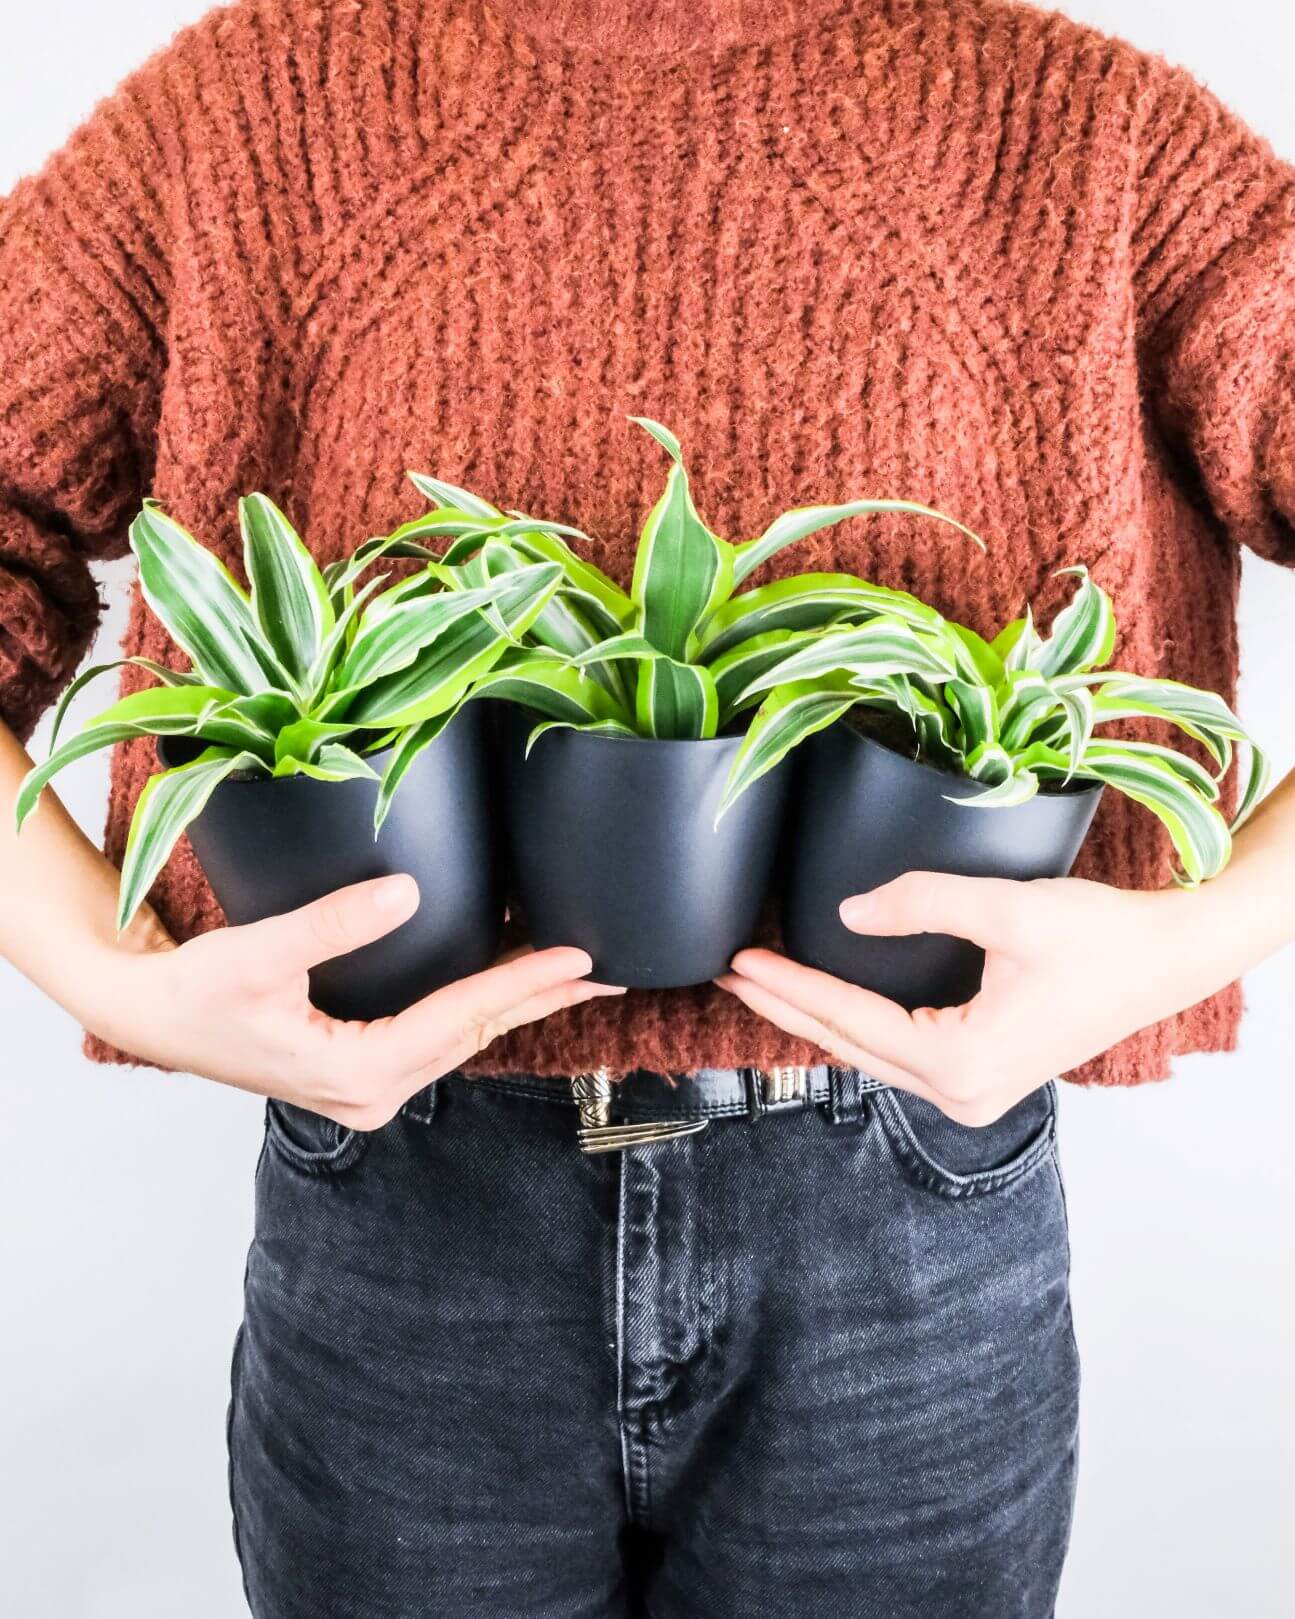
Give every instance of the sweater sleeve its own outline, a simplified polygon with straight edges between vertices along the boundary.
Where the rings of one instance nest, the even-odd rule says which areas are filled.
[[[1295,565],[1295,169],[1188,74],[1153,58],[1146,65],[1139,110],[1139,168],[1132,240],[1139,351],[1148,408],[1190,480],[1233,541],[1277,561]]]
[[[141,69],[95,108],[36,174],[23,177],[0,202],[0,716],[23,738],[71,675],[93,638],[101,606],[89,564],[124,552],[129,523],[150,483],[164,372],[168,266],[165,252],[167,183],[151,81]]]

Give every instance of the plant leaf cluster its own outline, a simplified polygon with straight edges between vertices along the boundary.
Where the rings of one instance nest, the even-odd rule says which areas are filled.
[[[1043,636],[1028,611],[988,642],[964,626],[937,618],[918,624],[884,613],[857,629],[834,626],[807,636],[796,651],[746,684],[738,703],[760,702],[726,786],[723,808],[806,737],[849,714],[877,713],[910,728],[914,755],[984,785],[982,793],[953,801],[977,809],[1024,804],[1042,789],[1062,790],[1075,783],[1103,783],[1145,807],[1166,826],[1181,865],[1177,880],[1191,886],[1221,871],[1230,857],[1232,832],[1253,812],[1269,780],[1269,763],[1221,697],[1185,684],[1106,668],[1115,647],[1116,625],[1111,599],[1080,566],[1060,570],[1077,578],[1076,590]],[[1165,721],[1201,747],[1210,764],[1158,742],[1104,738],[1098,728],[1120,721]],[[1222,781],[1235,763],[1239,772],[1238,807],[1231,824],[1219,808]],[[894,654],[889,666],[878,650],[884,647]]]

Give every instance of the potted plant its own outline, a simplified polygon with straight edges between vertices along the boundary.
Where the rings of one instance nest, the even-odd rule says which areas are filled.
[[[297,907],[345,883],[408,871],[420,884],[419,911],[387,937],[317,968],[311,976],[314,1002],[335,1016],[369,1018],[392,1014],[438,985],[488,965],[498,949],[503,907],[493,840],[495,813],[478,710],[463,710],[464,694],[529,624],[556,590],[562,570],[542,560],[473,587],[433,563],[397,583],[363,573],[382,554],[429,556],[405,528],[365,543],[352,557],[321,571],[282,511],[260,492],[238,502],[248,590],[155,501],[147,501],[129,530],[145,598],[189,662],[182,671],[137,658],[91,668],[68,689],[56,713],[50,756],[23,781],[16,805],[20,828],[51,778],[76,759],[131,737],[156,736],[162,767],[141,792],[130,827],[120,886],[118,926],[125,928],[185,830],[228,920],[238,924]],[[125,661],[144,666],[160,684],[122,697],[59,746],[58,734],[70,699],[88,681]],[[417,529],[460,535],[478,526],[468,514],[440,513]]]
[[[562,568],[562,584],[531,622],[525,647],[509,648],[472,695],[505,699],[506,821],[518,894],[533,943],[578,943],[594,957],[594,977],[632,987],[670,988],[705,982],[720,972],[750,935],[766,892],[781,825],[786,779],[771,771],[717,827],[720,794],[742,746],[743,717],[737,700],[757,672],[769,672],[814,627],[859,620],[883,611],[929,613],[912,598],[845,575],[811,574],[736,593],[753,571],[794,541],[855,515],[904,511],[958,523],[908,501],[869,500],[788,510],[757,538],[734,545],[709,529],[695,510],[678,440],[654,420],[633,417],[668,453],[671,463],[664,490],[643,524],[629,591],[573,552],[561,533],[526,531],[521,513],[506,514],[459,487],[422,475],[410,475],[429,500],[497,525],[491,539],[463,536],[445,552],[445,565],[466,567],[468,585],[547,559]]]
[[[1117,634],[1112,602],[1080,566],[1074,569],[1079,585],[1044,637],[1028,612],[988,642],[963,625],[876,619],[859,629],[836,627],[811,635],[773,671],[757,674],[739,700],[760,703],[726,786],[725,807],[803,740],[783,909],[783,939],[794,958],[881,993],[907,1007],[956,1005],[974,996],[979,986],[984,954],[969,942],[940,935],[872,939],[849,932],[838,915],[839,902],[914,869],[1022,879],[1068,874],[1107,785],[1150,810],[1167,828],[1181,864],[1178,881],[1191,886],[1218,873],[1230,857],[1231,829],[1219,807],[1220,785],[1241,746],[1247,758],[1232,829],[1250,814],[1265,789],[1268,763],[1221,697],[1180,683],[1107,669]],[[1200,746],[1211,767],[1161,742],[1100,737],[1098,726],[1127,722],[1167,722]],[[883,636],[892,643],[893,666],[880,673],[874,647]]]

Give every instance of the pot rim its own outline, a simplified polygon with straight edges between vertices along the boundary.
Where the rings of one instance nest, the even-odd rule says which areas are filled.
[[[344,785],[340,782],[325,782],[300,773],[289,776],[277,777],[269,774],[247,773],[230,775],[221,783],[221,787],[262,787],[292,783],[300,785],[305,781],[322,788]],[[178,733],[154,737],[155,751],[164,769],[173,768],[163,753],[163,744],[173,740],[196,740]],[[376,752],[362,756],[367,760],[374,763],[387,759],[394,751],[395,744]],[[367,778],[357,777],[348,779],[362,781]]]
[[[852,725],[843,717],[827,730],[839,730],[859,745],[881,751],[891,758],[929,775],[938,776],[953,785],[974,788],[976,783],[964,773],[947,770],[924,758],[911,756],[864,732]],[[1050,800],[1073,800],[1099,796],[1104,793],[1106,784],[1100,781],[1081,779],[1077,785],[1050,786],[1040,783],[1038,798]],[[1004,808],[1026,808],[1033,800],[1028,800],[1024,803]]]
[[[610,744],[619,747],[650,745],[662,748],[738,748],[745,741],[747,730],[734,734],[701,739],[681,739],[634,736],[628,737],[612,734],[583,732],[568,725],[561,734],[583,743]],[[508,703],[508,707],[516,716],[533,715],[536,723],[546,723],[546,717],[517,703]]]
[[[276,783],[312,781],[319,786],[337,786],[343,783],[318,781],[302,774],[280,777],[257,774],[227,776],[223,785],[250,786]],[[164,769],[173,768],[166,759],[163,750],[164,744],[173,741],[203,740],[190,737],[184,733],[153,734],[154,750]],[[388,760],[395,751],[398,743],[393,743],[382,749],[361,756],[373,763]],[[445,726],[446,733],[457,722],[463,711],[462,707]],[[362,780],[365,778],[349,778],[353,780]]]

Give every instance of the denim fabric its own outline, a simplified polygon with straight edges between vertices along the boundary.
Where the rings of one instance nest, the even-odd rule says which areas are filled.
[[[1067,1220],[1055,1152],[1055,1089],[1048,1085],[985,1131],[958,1127],[928,1105],[893,1090],[858,1091],[854,1108],[713,1121],[701,1135],[625,1155],[580,1156],[572,1107],[451,1076],[381,1131],[357,1135],[297,1109],[270,1103],[230,1407],[230,1477],[236,1542],[255,1619],[615,1619],[1043,1619],[1052,1612],[1070,1524],[1075,1465],[1078,1369],[1069,1308]]]

